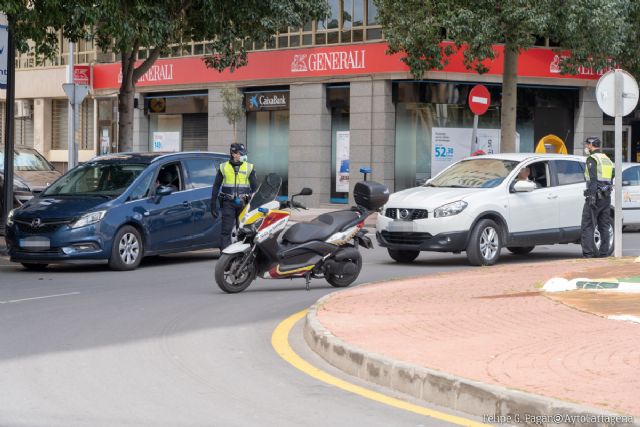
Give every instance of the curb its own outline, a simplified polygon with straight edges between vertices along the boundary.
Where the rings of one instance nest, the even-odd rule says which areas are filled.
[[[637,423],[633,417],[579,405],[555,399],[483,383],[431,369],[394,360],[378,354],[357,348],[337,338],[317,320],[317,311],[332,294],[319,299],[307,312],[303,331],[305,340],[311,349],[333,366],[348,374],[434,404],[481,417],[484,422],[494,423],[498,421],[518,425],[556,426],[573,426],[578,425],[601,426],[622,425],[640,427],[640,419]]]

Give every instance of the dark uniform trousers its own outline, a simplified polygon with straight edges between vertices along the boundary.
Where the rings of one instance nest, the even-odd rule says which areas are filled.
[[[614,237],[609,235],[609,226],[611,222],[610,208],[611,204],[611,197],[609,196],[597,199],[596,206],[592,208],[585,202],[582,215],[582,233],[581,240],[583,256],[588,257],[608,256],[608,251],[610,239]],[[596,249],[594,238],[594,232],[597,224],[601,239],[600,250]]]
[[[220,249],[222,250],[231,244],[231,234],[236,225],[237,218],[243,209],[243,205],[236,205],[232,200],[222,199],[221,216],[221,245]]]

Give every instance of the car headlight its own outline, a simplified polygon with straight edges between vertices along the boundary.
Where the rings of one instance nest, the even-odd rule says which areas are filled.
[[[439,217],[446,217],[456,215],[463,211],[468,205],[465,201],[456,201],[439,207],[434,210],[434,217],[438,218]]]
[[[106,210],[102,210],[100,211],[92,212],[81,216],[79,219],[70,225],[71,228],[78,228],[97,223],[102,220],[106,213]]]
[[[6,221],[6,225],[9,226],[13,225],[14,223],[13,219],[14,217],[15,209],[11,209],[13,210],[9,211]]]

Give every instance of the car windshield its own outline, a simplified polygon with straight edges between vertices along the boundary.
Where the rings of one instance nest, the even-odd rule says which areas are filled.
[[[494,159],[481,159],[479,158],[461,161],[453,165],[438,175],[424,186],[441,187],[466,188],[491,188],[499,185],[520,162],[515,161]]]
[[[43,194],[45,196],[92,196],[110,198],[116,197],[123,193],[148,165],[142,164],[87,163],[74,169],[65,175],[49,187]]]
[[[250,210],[254,210],[263,205],[276,199],[282,183],[282,178],[278,174],[272,173],[265,177],[263,181],[251,200],[250,205]]]
[[[14,170],[19,171],[51,171],[55,169],[35,150],[22,149],[14,149]],[[4,170],[4,152],[0,149],[0,170]]]

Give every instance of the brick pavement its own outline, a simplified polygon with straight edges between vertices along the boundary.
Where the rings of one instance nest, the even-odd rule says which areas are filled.
[[[640,325],[611,320],[570,308],[539,293],[540,286],[550,277],[584,273],[586,267],[612,265],[610,260],[564,260],[555,262],[520,265],[501,265],[419,278],[377,284],[350,289],[333,295],[318,308],[317,318],[325,328],[338,338],[358,348],[377,353],[392,359],[446,372],[460,377],[611,411],[640,416]]]

